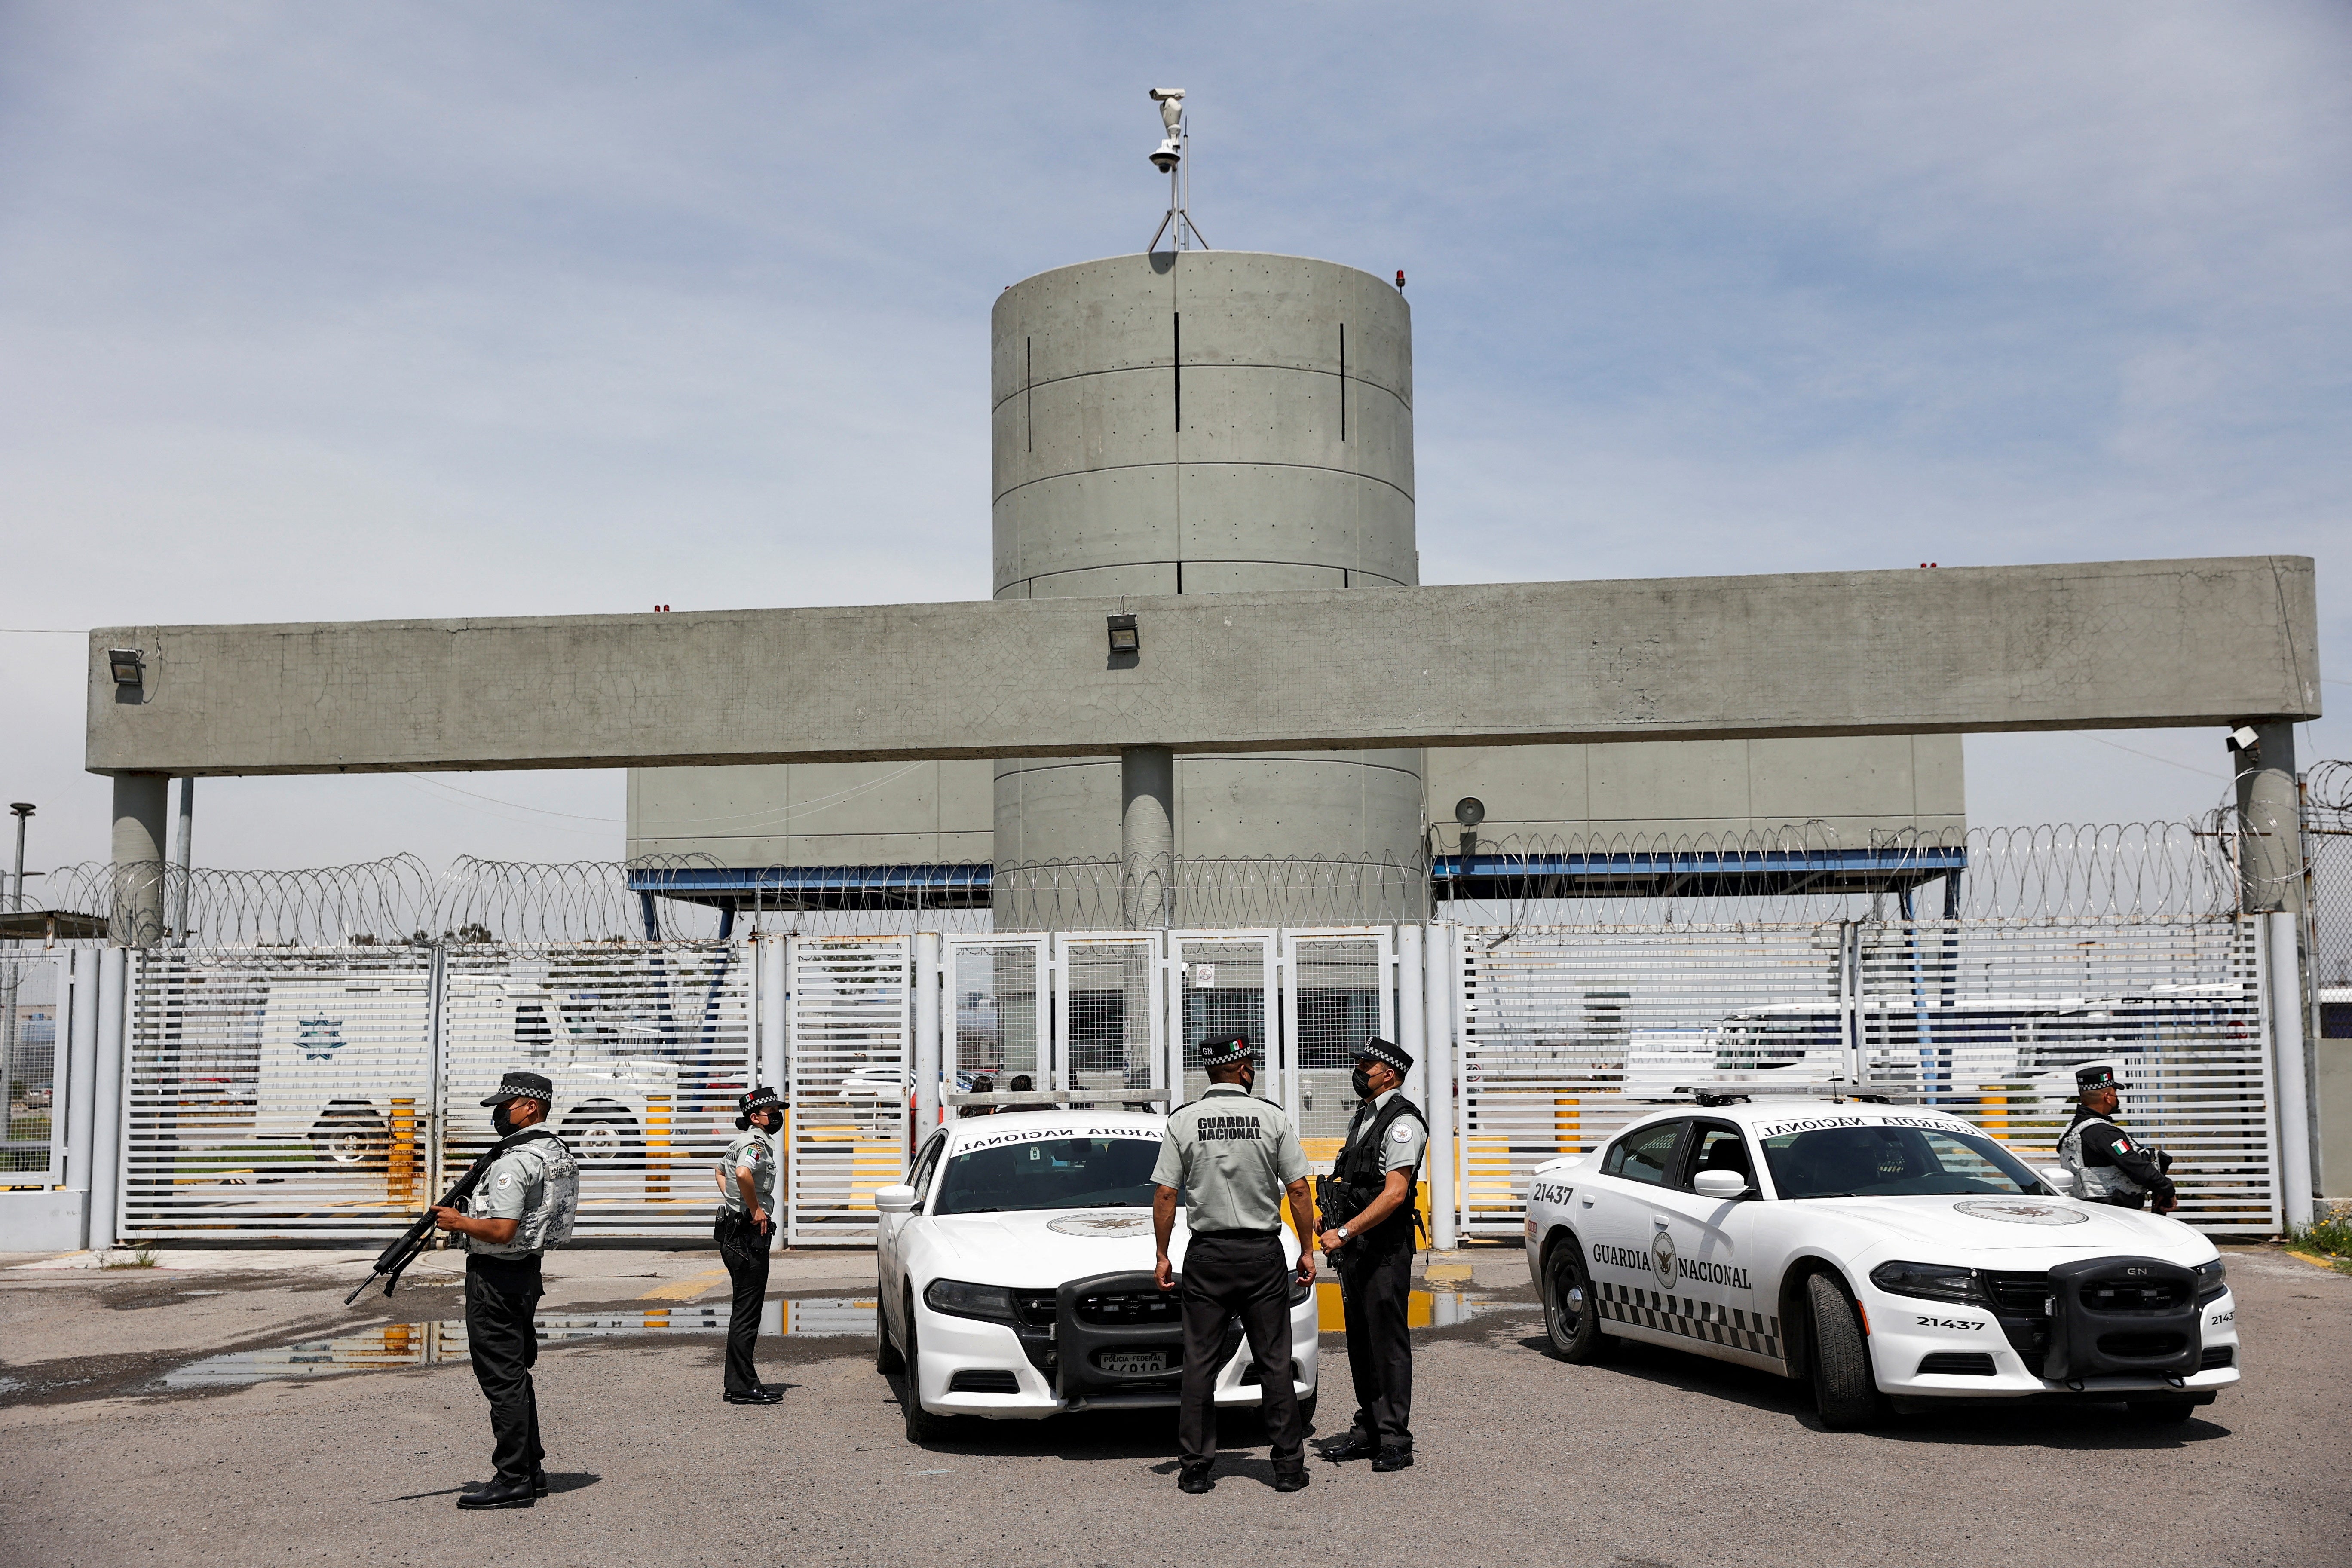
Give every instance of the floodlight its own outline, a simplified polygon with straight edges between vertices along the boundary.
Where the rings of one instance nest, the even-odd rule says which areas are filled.
[[[2240,726],[2230,731],[2227,740],[2228,749],[2233,752],[2245,752],[2258,750],[2259,739],[2257,731],[2249,726]]]
[[[107,657],[113,680],[120,687],[138,687],[143,682],[143,649],[113,648],[109,650]]]
[[[1137,616],[1133,614],[1110,614],[1107,618],[1108,650],[1113,656],[1139,654],[1139,635]]]
[[[1475,797],[1464,797],[1455,804],[1454,818],[1461,826],[1475,828],[1483,823],[1486,809],[1482,801]]]

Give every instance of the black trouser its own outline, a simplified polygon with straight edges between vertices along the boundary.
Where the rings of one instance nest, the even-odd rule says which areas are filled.
[[[753,1355],[770,1272],[769,1240],[747,1215],[722,1209],[714,1229],[732,1285],[732,1305],[725,1364],[724,1387],[728,1393],[751,1393],[761,1386],[754,1367]]]
[[[490,1404],[495,1469],[500,1482],[527,1482],[543,1464],[532,1376],[538,1345],[533,1315],[541,1294],[541,1260],[538,1255],[509,1259],[469,1253],[467,1265],[466,1321],[469,1355],[478,1384]]]
[[[1292,1373],[1292,1345],[1289,1323],[1289,1273],[1277,1235],[1194,1234],[1189,1243],[1180,1289],[1184,1357],[1178,1429],[1181,1459],[1187,1468],[1212,1462],[1217,1451],[1217,1416],[1213,1387],[1221,1367],[1217,1357],[1228,1316],[1238,1314],[1258,1373],[1261,1402],[1276,1470],[1303,1469],[1305,1433]]]
[[[2148,1194],[2145,1193],[2118,1193],[2110,1194],[2093,1200],[2108,1205],[2136,1210],[2146,1210]]]
[[[1362,1241],[1351,1241],[1338,1251],[1349,1362],[1358,1406],[1353,1422],[1355,1434],[1380,1447],[1411,1449],[1412,1352],[1407,1317],[1414,1249],[1408,1244],[1387,1242],[1379,1233],[1400,1224],[1410,1227],[1410,1215],[1386,1222]]]

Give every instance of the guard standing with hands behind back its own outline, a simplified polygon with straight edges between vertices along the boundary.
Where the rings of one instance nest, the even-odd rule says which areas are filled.
[[[553,1089],[549,1078],[527,1071],[509,1071],[492,1096],[483,1100],[502,1143],[463,1212],[437,1205],[433,1211],[436,1225],[464,1238],[466,1249],[465,1317],[471,1366],[491,1407],[496,1477],[489,1487],[459,1496],[459,1509],[528,1508],[548,1492],[532,1376],[538,1343],[533,1315],[542,1292],[542,1249],[569,1239],[578,1205],[577,1166],[567,1146],[542,1124],[551,1110]]]
[[[2078,1107],[2059,1145],[2060,1164],[2074,1173],[2076,1196],[2115,1206],[2142,1209],[2152,1196],[2153,1212],[2165,1215],[2177,1206],[2176,1190],[2168,1175],[2171,1154],[2137,1142],[2114,1121],[2119,1105],[2119,1088],[2111,1065],[2100,1062],[2077,1070]]]
[[[1425,1115],[1400,1092],[1413,1058],[1394,1045],[1375,1036],[1356,1049],[1352,1084],[1360,1100],[1327,1192],[1320,1246],[1335,1260],[1340,1276],[1349,1358],[1358,1405],[1351,1432],[1324,1450],[1325,1458],[1338,1462],[1370,1457],[1373,1471],[1391,1472],[1412,1465],[1412,1353],[1407,1314],[1415,1244],[1417,1169],[1428,1139]]]
[[[778,1160],[770,1133],[781,1131],[784,1112],[775,1090],[757,1086],[741,1096],[735,1125],[738,1131],[714,1172],[723,1199],[714,1222],[714,1236],[732,1285],[732,1305],[725,1363],[723,1400],[731,1405],[772,1405],[782,1400],[783,1391],[764,1386],[756,1374],[753,1355],[770,1272],[770,1245],[774,1230]]]
[[[1295,1130],[1280,1107],[1252,1095],[1251,1047],[1245,1036],[1204,1041],[1200,1049],[1211,1083],[1202,1098],[1172,1111],[1152,1176],[1157,1283],[1163,1292],[1175,1287],[1169,1250],[1179,1189],[1187,1200],[1189,1237],[1180,1294],[1183,1358],[1179,1412],[1180,1489],[1190,1494],[1211,1490],[1217,1444],[1214,1385],[1227,1318],[1239,1316],[1259,1378],[1261,1405],[1269,1435],[1276,1490],[1295,1491],[1308,1484],[1304,1461],[1305,1429],[1294,1380],[1289,1310],[1294,1273],[1284,1262],[1279,1235],[1286,1192],[1301,1247],[1295,1278],[1301,1288],[1312,1285],[1314,1263],[1307,1166]]]

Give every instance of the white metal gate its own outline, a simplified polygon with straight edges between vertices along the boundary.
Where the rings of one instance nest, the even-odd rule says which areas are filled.
[[[63,958],[52,954],[0,952],[0,1186],[47,1186],[64,1180],[65,1062]]]
[[[870,1241],[875,1219],[873,1191],[900,1179],[908,1149],[913,1025],[913,942],[910,937],[795,937],[789,946],[786,1240],[794,1247]]]
[[[1052,963],[1054,1033],[1050,1045],[1052,1076],[1050,1089],[1102,1091],[1108,1101],[1124,1089],[1147,1092],[1169,1086],[1163,1013],[1166,984],[1160,932],[1060,934],[1053,940]]]

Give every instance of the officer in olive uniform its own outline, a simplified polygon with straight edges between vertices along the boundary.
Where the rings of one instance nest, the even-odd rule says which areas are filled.
[[[735,1123],[738,1132],[713,1171],[723,1200],[715,1219],[714,1237],[732,1283],[732,1306],[724,1374],[724,1402],[738,1405],[772,1405],[782,1400],[782,1391],[761,1384],[754,1369],[753,1353],[769,1277],[771,1239],[773,1236],[778,1161],[771,1135],[782,1128],[783,1108],[774,1089],[756,1087],[741,1096]]]
[[[548,1492],[531,1373],[538,1346],[533,1316],[542,1291],[542,1249],[569,1238],[578,1200],[577,1166],[564,1142],[544,1126],[553,1094],[551,1080],[536,1073],[510,1070],[485,1105],[502,1143],[462,1211],[436,1205],[435,1224],[462,1238],[467,1254],[464,1316],[473,1371],[491,1408],[496,1478],[488,1487],[458,1497],[460,1509],[528,1508]]]
[[[2077,1196],[2133,1210],[2145,1207],[2152,1194],[2154,1213],[2164,1214],[2178,1206],[2175,1187],[2168,1175],[2172,1155],[2133,1140],[2116,1121],[2120,1091],[2111,1065],[2096,1064],[2077,1069],[2078,1107],[2058,1147],[2060,1163],[2074,1174]]]
[[[1293,1380],[1289,1310],[1292,1289],[1311,1287],[1315,1268],[1307,1166],[1295,1130],[1280,1107],[1252,1096],[1252,1050],[1245,1036],[1204,1041],[1200,1048],[1211,1084],[1202,1098],[1174,1110],[1152,1174],[1158,1283],[1162,1291],[1175,1288],[1169,1248],[1180,1188],[1186,1198],[1189,1238],[1180,1292],[1184,1358],[1179,1414],[1180,1489],[1192,1494],[1211,1490],[1217,1444],[1213,1386],[1226,1320],[1239,1316],[1257,1369],[1277,1491],[1305,1488],[1304,1425]],[[1284,1264],[1279,1235],[1285,1193],[1301,1247],[1296,1274]]]
[[[1412,1355],[1407,1313],[1415,1245],[1417,1170],[1429,1136],[1424,1113],[1399,1092],[1413,1059],[1398,1047],[1374,1036],[1357,1049],[1352,1084],[1360,1100],[1335,1168],[1320,1245],[1335,1259],[1340,1278],[1349,1359],[1358,1405],[1351,1432],[1324,1449],[1326,1458],[1341,1461],[1370,1457],[1373,1471],[1395,1471],[1414,1462],[1411,1430]]]

